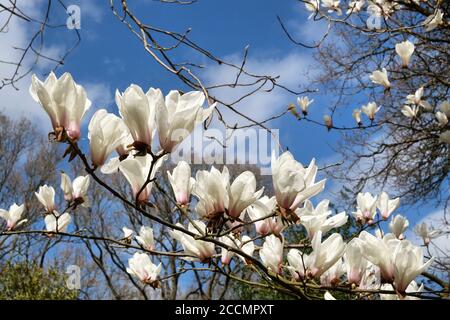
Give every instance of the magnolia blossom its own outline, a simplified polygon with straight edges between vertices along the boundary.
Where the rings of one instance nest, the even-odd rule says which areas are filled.
[[[426,28],[425,30],[428,32],[433,30],[439,26],[443,21],[443,13],[441,9],[438,9],[436,12],[427,17],[423,23],[423,24]]]
[[[138,243],[145,249],[150,251],[154,250],[154,241],[153,230],[151,227],[145,226],[141,226],[139,233],[139,235],[135,237]]]
[[[321,0],[322,5],[324,8],[328,8],[328,13],[337,12],[338,15],[342,14],[342,12],[339,6],[340,2],[340,0]]]
[[[310,256],[306,254],[301,252],[297,249],[290,249],[287,255],[287,259],[289,263],[289,265],[288,269],[291,273],[295,280],[304,279],[306,276],[306,269],[307,271],[311,261],[312,260]]]
[[[235,219],[239,218],[241,214],[248,206],[252,204],[262,195],[264,188],[262,188],[258,191],[256,191],[256,179],[254,175],[251,171],[245,171],[236,178],[231,185],[228,190],[229,196],[229,201],[227,213],[229,217]]]
[[[0,218],[4,219],[5,220],[7,225],[6,226],[8,231],[10,231],[28,221],[27,219],[23,219],[21,220],[22,215],[25,208],[25,205],[23,204],[19,206],[15,203],[10,206],[9,211],[3,210],[5,209],[0,209]]]
[[[448,119],[444,112],[438,111],[435,114],[435,116],[440,126],[446,126],[448,122]]]
[[[195,179],[191,177],[191,169],[189,164],[184,161],[180,161],[177,165],[173,170],[172,175],[168,170],[167,172],[168,178],[175,196],[176,200],[179,205],[186,205],[189,203],[190,195],[195,183]]]
[[[245,235],[246,236],[243,236],[239,244],[240,248],[240,250],[250,257],[252,257],[255,249],[255,246],[253,242],[249,236]],[[238,256],[246,265],[251,263],[251,262],[247,260],[248,259],[243,256],[239,255]]]
[[[439,141],[447,144],[450,145],[450,130],[446,130],[446,131],[440,134],[439,137]]]
[[[125,269],[128,273],[136,277],[143,282],[147,284],[153,284],[157,279],[160,273],[162,268],[162,264],[160,262],[157,266],[153,264],[149,256],[144,253],[140,253],[136,252],[128,261],[129,267]]]
[[[54,188],[50,186],[50,187],[46,185],[39,187],[38,192],[35,192],[36,197],[39,201],[45,208],[48,213],[52,213],[55,209],[54,199],[55,193],[55,192]]]
[[[313,103],[314,102],[313,98],[312,100],[309,100],[309,97],[305,96],[300,98],[300,97],[297,98],[297,102],[301,109],[303,114],[306,115],[308,114],[308,111],[309,105]]]
[[[80,176],[76,178],[72,182],[69,176],[63,172],[61,172],[61,188],[63,191],[65,200],[69,202],[73,202],[77,204],[81,204],[86,207],[90,205],[87,197],[87,193],[90,181],[89,175],[84,176]]]
[[[116,130],[122,130],[124,137],[120,141],[115,149],[118,156],[112,157],[103,165],[102,165],[100,170],[104,174],[112,174],[118,172],[121,161],[125,159],[131,154],[135,152],[132,147],[134,143],[133,138],[128,128],[124,125],[124,126],[120,125]]]
[[[346,264],[343,260],[342,258],[337,260],[337,262],[320,276],[320,284],[324,286],[336,286],[340,281],[342,276],[345,274],[346,270]]]
[[[230,247],[241,251],[250,256],[252,256],[255,248],[253,242],[249,236],[243,236],[241,240],[231,234],[226,236],[219,238],[219,240]],[[227,248],[221,247],[221,260],[223,265],[229,264],[231,260],[235,253]],[[245,264],[249,263],[244,256],[238,255],[238,256]]]
[[[131,84],[122,94],[116,89],[115,100],[121,116],[126,125],[129,129],[134,141],[134,146],[138,149],[144,150],[150,147],[155,129],[155,112],[158,105],[164,105],[164,98],[161,91],[158,89],[150,88],[145,94],[139,85]]]
[[[383,68],[380,70],[373,71],[371,75],[370,74],[370,79],[373,83],[381,85],[385,87],[385,89],[389,89],[391,85],[388,79],[387,69]]]
[[[149,177],[151,181],[154,177],[162,164],[166,158],[166,156],[159,158],[156,162],[152,167],[153,158],[148,153],[144,156],[129,157],[120,163],[119,168],[122,173],[130,184],[131,186],[134,197],[136,197],[141,189],[144,185],[146,181],[149,174],[150,169],[153,169]],[[149,182],[139,195],[138,201],[142,202],[146,202],[150,195],[152,187],[153,182]]]
[[[418,106],[423,107],[424,109],[429,111],[432,110],[432,107],[428,101],[422,100],[422,97],[424,93],[424,87],[420,87],[420,88],[416,90],[414,94],[407,95],[406,100],[406,104]]]
[[[346,13],[348,15],[352,13],[356,13],[360,12],[365,3],[365,0],[351,0],[348,5],[348,9]]]
[[[217,214],[221,214],[225,212],[225,208],[227,208],[229,203],[229,197],[228,193],[229,185],[229,174],[228,169],[225,165],[220,173],[213,165],[210,170],[211,171],[203,170],[196,171],[196,182],[192,192],[199,200],[196,206],[196,212],[201,216],[209,218],[214,218]]]
[[[409,63],[411,57],[415,49],[415,47],[413,43],[408,40],[395,44],[395,50],[397,54],[398,54],[402,61],[402,65],[403,67],[407,67]]]
[[[346,223],[348,219],[348,217],[345,212],[339,213],[329,218],[327,217],[333,212],[330,210],[328,210],[329,200],[322,200],[315,209],[312,204],[309,200],[306,200],[303,209],[298,210],[300,218],[301,223],[305,228],[310,239],[313,239],[314,235],[319,231],[320,231],[324,234],[334,228],[340,227]]]
[[[92,162],[95,167],[103,165],[111,153],[119,146],[122,141],[129,133],[122,119],[111,113],[109,113],[104,109],[99,109],[93,116],[89,124],[89,130],[88,137],[90,141],[90,150]]]
[[[396,198],[391,200],[386,192],[383,192],[379,195],[377,203],[377,207],[380,212],[382,219],[387,220],[390,215],[399,207],[400,203],[400,198]]]
[[[283,243],[278,237],[274,235],[269,235],[271,236],[266,237],[263,245],[259,252],[260,257],[263,264],[274,273],[281,273],[281,267],[283,256]]]
[[[30,89],[30,93],[33,99],[41,105],[50,118],[54,132],[58,141],[62,141],[62,133],[64,129],[70,139],[75,140],[79,139],[80,135],[80,128],[81,120],[91,104],[83,87],[74,82],[71,74],[65,73],[58,79],[52,71],[44,82],[41,81],[33,74]]]
[[[352,284],[359,285],[366,270],[368,265],[368,261],[364,257],[362,253],[362,247],[361,240],[357,238],[353,238],[346,246],[345,258],[348,283]]]
[[[423,240],[425,245],[429,244],[431,239],[438,237],[442,234],[441,230],[428,230],[428,226],[424,221],[416,226],[414,230],[417,236],[421,237]]]
[[[332,119],[329,115],[324,115],[323,117],[324,123],[328,130],[331,130],[333,126]]]
[[[362,125],[361,116],[361,110],[359,109],[354,109],[352,113],[352,116],[355,120],[358,126]]]
[[[398,247],[402,241],[396,239],[393,234],[389,234],[385,235],[382,239],[376,237],[365,231],[362,231],[359,236],[360,241],[361,239],[362,252],[363,256],[372,263],[380,268],[380,273],[382,278],[385,282],[392,283],[394,279],[394,271],[395,253]]]
[[[202,106],[205,100],[205,95],[200,91],[194,91],[186,93],[182,95],[176,90],[171,90],[165,99],[165,103],[156,102],[156,122],[160,144],[161,148],[167,152],[172,152],[178,145],[183,140],[191,133],[196,125],[205,121],[212,113],[217,103],[212,104],[209,108],[205,109]]]
[[[132,241],[130,241],[134,233],[134,231],[126,227],[123,227],[122,230],[124,235],[123,239],[131,242]]]
[[[276,206],[276,201],[275,197],[268,198],[267,196],[264,196],[247,208],[247,212],[249,216],[252,221],[259,220],[254,223],[256,231],[260,235],[266,235],[270,233],[277,235],[279,235],[284,228],[284,225],[282,221],[279,216],[273,217],[267,217],[272,214],[273,214]],[[261,219],[265,217],[269,218]]]
[[[316,195],[322,191],[325,184],[325,179],[315,183],[315,179],[317,172],[317,167],[315,164],[315,160],[313,159],[307,168],[304,168],[301,163],[297,162],[289,151],[285,152],[277,159],[274,152],[272,154],[272,159],[271,163],[273,183],[276,199],[280,209],[293,211],[306,200]]]
[[[215,253],[215,248],[214,243],[208,242],[201,240],[195,240],[192,236],[188,235],[181,231],[177,230],[170,230],[170,235],[175,239],[180,242],[184,250],[186,255],[191,256],[184,259],[194,261],[207,262],[212,258]],[[206,226],[203,222],[198,220],[194,220],[188,224],[188,231],[197,235],[202,235],[199,230],[206,233]],[[183,228],[183,227],[180,223],[176,223],[177,226]]]
[[[308,11],[312,12],[308,18],[309,19],[313,17],[315,13],[319,10],[320,4],[319,0],[307,0],[305,3],[305,7]]]
[[[406,105],[404,106],[403,106],[401,111],[406,117],[414,119],[417,117],[419,111],[419,107],[415,105],[411,107],[407,105]]]
[[[409,225],[409,221],[404,217],[400,215],[396,215],[389,224],[389,228],[392,233],[400,240],[403,240],[404,238],[405,237],[403,233],[405,232]]]
[[[359,193],[357,196],[357,211],[352,213],[355,218],[359,221],[365,223],[373,223],[374,218],[376,213],[377,203],[377,197],[374,197],[368,192],[364,193]]]
[[[402,297],[396,294],[382,293],[380,293],[380,299],[383,300],[420,300],[420,298],[415,296],[408,296]],[[407,294],[416,293],[420,293],[424,291],[424,287],[422,283],[420,287],[419,287],[415,281],[413,280],[408,286],[405,291]],[[394,289],[391,284],[384,284],[379,288],[382,290],[389,291],[387,290],[394,291]]]
[[[419,247],[413,245],[408,241],[406,240],[401,242],[399,246],[398,245],[395,254],[394,252],[395,257],[394,264],[395,264],[394,273],[394,286],[397,292],[401,294],[405,293],[408,286],[416,277],[426,270],[433,260],[433,257],[425,263],[423,263],[423,249]]]
[[[324,300],[336,300],[336,298],[334,296],[333,297],[329,291],[326,291],[324,295]]]
[[[312,240],[311,244],[313,251],[309,257],[308,270],[308,274],[312,277],[319,277],[326,271],[336,263],[343,255],[345,251],[346,245],[343,240],[341,234],[335,233],[330,236],[324,241],[322,243],[322,232],[318,231]]]
[[[374,120],[375,116],[375,114],[379,111],[381,107],[379,106],[374,102],[370,102],[366,105],[364,105],[361,107],[361,111],[365,114],[366,114],[368,118],[372,121]]]
[[[67,228],[70,223],[72,219],[69,213],[63,213],[61,216],[58,212],[54,211],[55,212],[51,214],[47,214],[44,219],[45,220],[46,230],[49,232],[66,232]]]

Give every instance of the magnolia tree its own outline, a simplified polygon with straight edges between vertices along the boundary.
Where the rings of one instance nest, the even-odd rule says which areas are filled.
[[[89,152],[78,143],[85,133],[81,131],[82,118],[91,105],[84,89],[67,72],[58,78],[52,72],[44,82],[33,76],[29,93],[49,116],[53,127],[49,136],[54,143],[67,145],[64,155],[70,160],[80,158],[86,173],[72,180],[63,172],[58,193],[53,186],[43,185],[34,193],[41,206],[45,230],[30,230],[24,205],[11,204],[9,210],[1,210],[0,215],[7,223],[0,235],[9,237],[30,234],[41,234],[51,240],[62,237],[111,242],[116,243],[116,250],[133,250],[125,271],[134,279],[157,290],[163,283],[179,276],[178,272],[161,278],[163,264],[154,262],[161,256],[195,263],[179,272],[208,271],[251,286],[268,288],[299,298],[319,298],[332,299],[344,292],[347,297],[362,299],[403,299],[442,298],[449,292],[443,281],[426,271],[433,261],[426,249],[431,239],[439,235],[438,230],[429,230],[426,225],[419,226],[416,231],[423,239],[423,246],[413,245],[404,235],[409,223],[405,217],[394,213],[401,199],[390,199],[388,194],[373,195],[366,193],[358,194],[356,207],[350,216],[344,212],[335,214],[329,209],[329,200],[322,200],[315,208],[310,200],[325,189],[325,180],[316,181],[317,167],[314,160],[306,167],[294,159],[291,153],[285,151],[278,157],[273,154],[271,163],[273,195],[258,187],[253,171],[243,171],[233,180],[226,165],[221,171],[212,166],[209,170],[200,170],[193,176],[190,164],[181,160],[168,175],[172,191],[164,196],[170,200],[172,209],[164,214],[154,212],[159,205],[149,201],[164,162],[177,147],[196,127],[208,119],[216,107],[214,103],[204,108],[205,94],[199,90],[184,93],[174,90],[164,96],[160,89],[150,88],[146,93],[138,85],[131,85],[123,92],[116,91],[117,115],[101,109],[94,113],[88,125]],[[91,237],[83,231],[84,226],[80,226],[73,232],[67,231],[80,208],[95,205],[90,199],[89,186],[92,182],[105,190],[124,205],[153,222],[154,228],[143,224],[136,233],[124,225],[122,238]],[[110,175],[122,175],[130,185],[129,193],[123,193],[106,180]],[[232,272],[231,265],[240,265],[256,275],[251,280],[240,278],[238,273]],[[170,251],[153,233],[163,231],[177,243]],[[344,238],[340,231],[350,219],[355,219],[359,226],[355,232]],[[284,234],[299,228],[306,230],[305,236],[292,244]],[[429,277],[436,285],[425,287],[420,284],[421,277]],[[381,227],[392,216],[389,226],[390,233],[383,234]],[[55,198],[60,192],[66,203],[58,203]],[[171,215],[181,217],[179,222],[167,217]]]

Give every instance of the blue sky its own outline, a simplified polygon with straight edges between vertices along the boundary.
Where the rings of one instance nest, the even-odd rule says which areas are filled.
[[[180,32],[192,27],[191,39],[220,57],[239,61],[245,46],[250,45],[248,64],[250,71],[265,72],[281,76],[280,82],[295,90],[311,87],[305,73],[314,73],[317,69],[312,58],[312,51],[296,46],[287,40],[276,19],[277,14],[283,17],[295,36],[306,41],[311,41],[319,36],[323,26],[306,22],[307,14],[298,1],[256,0],[241,1],[237,0],[217,1],[199,0],[196,4],[188,6],[161,4],[155,1],[145,0],[131,6],[142,20],[155,26]],[[164,70],[151,59],[140,42],[111,12],[107,1],[72,0],[65,4],[78,4],[81,9],[81,43],[57,71],[57,76],[66,71],[71,72],[76,81],[85,86],[94,104],[84,122],[84,134],[86,143],[88,117],[98,108],[105,107],[113,112],[117,111],[114,101],[114,92],[116,88],[123,90],[131,83],[137,83],[145,89],[151,86],[158,87],[166,93],[171,89],[186,89],[177,78]],[[337,160],[332,149],[339,137],[337,133],[309,123],[298,122],[288,114],[281,120],[271,122],[270,127],[279,129],[282,144],[288,147],[298,160],[307,165],[314,156],[323,165]],[[0,96],[3,103],[0,107],[13,115],[24,114],[32,118],[47,131],[50,127],[48,120],[41,122],[46,116],[28,96],[29,79],[25,78],[19,86],[19,90],[0,90]],[[238,106],[247,114],[256,116],[269,115],[284,110],[288,103],[297,101],[295,95],[277,91],[246,101]],[[176,55],[181,60],[193,60],[209,67],[202,74],[209,83],[219,82],[231,74],[187,50],[182,50]],[[58,54],[74,42],[74,31],[55,29],[47,34],[47,51]],[[397,212],[406,214],[412,225],[428,214],[437,212],[433,202],[419,207],[400,208]],[[328,107],[329,99],[325,94],[310,94],[315,101],[311,107],[311,116],[320,122]],[[16,41],[23,41],[27,36],[26,28],[17,24],[19,29],[14,39],[0,40],[0,49]],[[64,22],[66,18],[64,10],[59,7],[53,22]],[[36,71],[41,77],[50,70],[51,65],[42,63]],[[340,118],[341,125],[354,125],[349,113]],[[26,4],[30,12],[37,12],[43,8]],[[12,112],[12,105],[16,108],[20,112]],[[234,93],[220,92],[225,96]]]

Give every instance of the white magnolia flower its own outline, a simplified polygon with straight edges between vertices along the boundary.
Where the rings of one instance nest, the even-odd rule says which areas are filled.
[[[429,244],[431,239],[438,237],[442,235],[442,231],[440,230],[428,230],[428,225],[424,222],[421,223],[415,226],[414,230],[417,236],[421,237],[423,240],[425,245]]]
[[[181,231],[177,230],[170,230],[170,235],[175,239],[180,242],[184,250],[186,255],[191,256],[184,259],[194,261],[207,262],[212,258],[215,253],[215,248],[214,243],[208,242],[201,240],[197,240]],[[206,226],[203,222],[198,220],[194,220],[195,227],[191,222],[188,226],[188,231],[189,231],[197,235],[202,235],[198,229],[200,229],[204,234],[206,231]],[[179,223],[175,224],[180,227],[184,227]]]
[[[381,107],[379,106],[374,102],[370,102],[366,105],[364,105],[361,107],[361,111],[365,114],[366,114],[368,118],[372,121],[374,120],[375,116],[375,114],[379,111]]]
[[[439,141],[447,144],[450,145],[450,130],[446,130],[446,131],[440,134],[439,137]]]
[[[336,300],[336,298],[331,295],[329,291],[326,291],[324,295],[324,300]]]
[[[0,218],[4,219],[5,220],[7,225],[6,226],[8,231],[10,231],[18,227],[29,220],[25,219],[21,219],[22,215],[25,208],[25,205],[23,204],[19,206],[15,203],[10,206],[9,211],[3,210],[5,209],[0,209]]]
[[[153,264],[149,256],[144,253],[140,253],[136,252],[133,257],[129,259],[128,263],[129,267],[125,270],[130,274],[137,277],[138,279],[147,284],[153,284],[157,279],[160,273],[162,268],[162,264],[160,262],[157,266]]]
[[[329,115],[324,115],[323,117],[324,123],[328,130],[331,130],[333,126],[332,119]]]
[[[395,44],[395,50],[399,57],[401,58],[403,67],[407,67],[409,63],[411,57],[415,49],[415,47],[413,43],[408,40]]]
[[[348,217],[346,213],[344,212],[339,213],[329,218],[327,217],[332,214],[332,211],[328,209],[329,200],[322,200],[315,209],[312,204],[309,200],[306,200],[303,208],[298,210],[300,218],[301,223],[305,228],[310,239],[313,239],[314,235],[319,231],[320,231],[324,234],[334,228],[337,228],[347,223]]]
[[[139,235],[135,237],[138,243],[145,249],[150,251],[154,250],[154,241],[153,230],[151,227],[145,226],[141,226],[139,233]]]
[[[268,198],[267,196],[264,196],[247,208],[247,212],[249,216],[252,221],[259,220],[254,223],[256,231],[259,235],[266,235],[272,233],[278,236],[284,228],[284,224],[279,216],[271,217],[265,219],[261,219],[273,214],[276,206],[276,201],[275,197]]]
[[[373,83],[381,85],[385,87],[385,89],[391,88],[390,87],[391,85],[388,79],[388,74],[386,69],[384,68],[382,68],[380,72],[380,70],[373,71],[371,75],[370,74],[370,79]]]
[[[355,120],[358,126],[362,125],[361,116],[361,110],[359,109],[354,109],[352,113],[352,116]]]
[[[338,15],[342,14],[342,12],[339,6],[340,2],[340,0],[321,0],[322,6],[322,7],[327,8],[328,8],[328,13],[337,12]]]
[[[86,93],[83,87],[74,82],[70,73],[64,73],[58,80],[52,71],[44,82],[41,81],[33,74],[30,89],[30,93],[33,99],[41,105],[49,116],[53,127],[54,132],[58,141],[62,141],[62,129],[64,129],[71,140],[78,140],[80,137],[80,130],[81,120],[92,103],[87,97]]]
[[[194,91],[186,93],[182,95],[176,90],[172,90],[165,98],[165,103],[156,103],[156,122],[160,144],[161,148],[167,152],[171,152],[192,132],[196,125],[205,121],[212,113],[217,103],[212,104],[209,108],[203,109],[203,105],[205,100],[205,96],[203,92],[199,91]]]
[[[307,0],[305,3],[305,7],[308,11],[312,12],[310,16],[307,18],[309,19],[314,16],[315,13],[319,10],[320,4],[319,0]]]
[[[127,127],[128,127],[133,138],[137,149],[145,150],[150,148],[155,129],[155,115],[157,107],[164,104],[164,98],[161,91],[158,89],[150,88],[145,94],[139,85],[131,84],[122,94],[116,89],[115,100],[121,116]]]
[[[81,204],[86,207],[88,207],[89,203],[87,195],[88,187],[89,187],[90,179],[89,175],[83,176],[79,176],[72,181],[68,175],[61,171],[61,188],[63,191],[65,200],[71,203],[73,202],[77,204]]]
[[[409,225],[409,221],[404,217],[400,215],[396,215],[389,224],[389,228],[392,233],[400,240],[403,240],[405,237],[403,233],[405,232]]]
[[[50,186],[50,187],[46,185],[39,187],[38,192],[35,192],[36,197],[39,201],[45,208],[48,213],[52,213],[55,209],[54,199],[55,193],[55,192],[54,188]]]
[[[283,256],[283,244],[281,240],[273,234],[265,238],[265,242],[259,252],[260,257],[263,264],[274,273],[281,273],[281,268]]]
[[[363,290],[379,290],[381,285],[381,283],[380,268],[373,264],[369,262],[367,268],[364,273],[360,283],[358,287],[358,289]]]
[[[394,273],[395,253],[398,247],[402,241],[398,240],[393,234],[389,234],[385,235],[382,239],[376,237],[365,231],[362,231],[359,236],[360,241],[361,239],[362,253],[365,258],[375,265],[380,268],[380,273],[382,278],[385,282],[392,283],[394,279]]]
[[[395,266],[394,271],[394,286],[397,292],[401,294],[405,293],[408,286],[415,278],[427,269],[429,265],[433,262],[433,257],[425,263],[423,263],[423,248],[412,245],[409,241],[405,240],[400,243],[396,250],[394,254],[395,258],[394,263]]]
[[[133,192],[133,196],[136,197],[138,193],[144,185],[147,179],[150,170],[153,159],[148,153],[144,156],[132,156],[120,162],[119,168],[121,172],[125,177],[130,184]],[[153,183],[151,182],[147,184],[147,185],[141,193],[140,193],[138,201],[143,202],[147,202],[151,192]],[[153,166],[152,171],[150,175],[150,179],[154,178],[157,172],[166,158],[166,155],[157,160]]]
[[[352,13],[356,13],[360,12],[362,8],[365,4],[365,0],[351,0],[348,5],[348,9],[346,13],[348,15]]]
[[[168,170],[167,172],[168,178],[175,196],[176,200],[179,205],[187,205],[189,202],[191,193],[193,189],[195,183],[195,179],[191,175],[191,169],[189,164],[184,161],[180,161],[177,165],[173,170],[172,175]]]
[[[438,111],[435,114],[435,116],[440,126],[446,126],[448,122],[448,119],[444,112]]]
[[[308,264],[308,274],[313,278],[319,277],[337,262],[343,255],[345,251],[346,245],[343,240],[341,234],[335,233],[330,236],[324,241],[322,243],[322,232],[318,231],[315,235],[312,241],[311,245],[313,250],[309,257],[310,260]]]
[[[380,293],[380,299],[383,300],[420,300],[420,298],[415,296],[410,295],[403,297],[399,297],[399,295],[392,293],[393,294],[385,293]],[[424,287],[423,284],[419,287],[415,281],[413,280],[408,286],[406,289],[406,293],[410,294],[412,293],[416,293],[418,294],[424,291]],[[383,284],[380,289],[386,291],[395,291],[392,285],[393,284]]]
[[[127,240],[131,240],[132,237],[134,233],[134,231],[126,227],[123,227],[122,230],[124,235],[123,239]]]
[[[313,103],[314,102],[313,98],[312,100],[309,100],[309,97],[305,96],[301,97],[302,98],[298,97],[297,99],[297,102],[301,109],[303,114],[306,115],[308,114],[308,111],[309,105]]]
[[[323,286],[333,286],[337,285],[341,281],[341,277],[345,274],[346,270],[346,264],[343,260],[342,258],[338,259],[334,265],[326,271],[320,276],[320,284]]]
[[[374,218],[376,214],[377,202],[377,197],[374,197],[368,192],[364,193],[359,193],[357,197],[357,211],[352,213],[355,218],[359,221],[363,223],[369,223],[369,224],[373,223]]]
[[[444,113],[447,117],[448,118],[450,118],[450,101],[443,101],[445,102],[441,102],[438,107],[440,111]]]
[[[233,248],[238,249],[238,239],[237,239],[231,234],[229,235],[223,236],[218,240],[220,241],[228,246]],[[234,252],[223,247],[221,247],[221,261],[223,265],[227,265],[230,264],[231,260],[234,255]]]
[[[66,232],[67,228],[70,223],[72,219],[69,213],[63,213],[61,216],[58,212],[54,211],[55,212],[51,214],[47,214],[44,219],[45,220],[46,230],[49,232],[62,232],[62,233]]]
[[[88,129],[89,129],[88,137],[90,141],[90,151],[92,163],[95,167],[102,166],[106,161],[111,153],[120,145],[122,141],[129,133],[122,119],[111,113],[108,113],[105,109],[97,110],[91,119]]]
[[[391,200],[386,192],[383,192],[379,195],[377,203],[377,207],[380,212],[382,219],[387,220],[390,215],[399,207],[400,203],[400,198],[396,198]]]
[[[419,106],[424,108],[424,109],[429,111],[433,109],[433,108],[428,101],[422,100],[422,97],[424,93],[424,87],[420,87],[420,88],[416,90],[414,94],[407,95],[406,100],[406,104],[413,105],[419,107]]]
[[[257,200],[259,199],[263,192],[264,188],[262,188],[258,191],[256,191],[256,179],[254,175],[251,171],[245,171],[236,178],[231,185],[228,190],[229,196],[229,201],[227,213],[230,218],[236,219],[240,216],[243,211]]]
[[[255,249],[255,246],[253,242],[249,236],[245,235],[246,236],[243,236],[239,244],[240,248],[240,250],[246,254],[247,255],[251,257],[253,256],[253,253]],[[247,260],[244,256],[238,255],[238,256],[246,265],[250,263],[252,263],[251,262]]]
[[[346,246],[345,259],[347,270],[347,278],[349,283],[352,284],[359,285],[366,270],[368,266],[368,261],[364,257],[362,253],[362,247],[361,240],[357,238],[353,238]]]
[[[294,279],[297,281],[300,279],[304,279],[307,271],[309,267],[311,260],[312,257],[306,254],[301,252],[297,249],[290,249],[287,255],[287,259],[289,263],[288,269],[291,273]]]
[[[196,212],[203,217],[212,218],[219,214],[224,213],[229,203],[229,196],[228,192],[229,186],[229,174],[228,169],[225,165],[220,173],[213,165],[210,170],[211,171],[203,170],[196,171],[196,182],[192,192],[199,200],[196,206]]]
[[[303,165],[295,160],[290,152],[285,152],[277,159],[274,152],[272,154],[272,160],[271,165],[274,190],[277,202],[281,210],[291,210],[293,211],[306,200],[316,195],[322,191],[325,184],[325,179],[315,183],[317,169],[314,158],[306,169]]]
[[[401,111],[406,117],[414,119],[417,117],[419,111],[419,107],[415,105],[411,107],[407,105],[404,105]]]
[[[124,126],[120,125],[118,129],[123,131],[123,137],[120,141],[115,149],[118,155],[119,156],[112,157],[103,165],[102,165],[100,170],[104,174],[112,174],[118,172],[121,161],[127,158],[130,154],[135,152],[132,147],[134,142],[133,138],[128,128],[124,124]]]
[[[426,18],[423,24],[426,28],[425,30],[428,32],[433,30],[439,26],[443,21],[443,13],[441,9],[438,9],[437,11]]]

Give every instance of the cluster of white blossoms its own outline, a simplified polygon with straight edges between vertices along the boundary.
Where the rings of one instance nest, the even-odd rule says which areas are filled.
[[[172,171],[167,173],[177,208],[188,218],[192,212],[196,218],[190,218],[187,227],[179,223],[170,226],[169,234],[182,245],[184,253],[176,253],[184,259],[209,264],[213,258],[221,257],[221,264],[240,263],[265,267],[270,274],[289,277],[294,281],[318,280],[326,287],[347,283],[362,289],[384,288],[388,284],[402,297],[418,285],[413,281],[431,264],[432,258],[425,262],[422,249],[405,239],[404,233],[409,224],[405,218],[397,214],[389,224],[390,234],[375,236],[364,230],[346,243],[338,228],[347,224],[349,217],[345,212],[335,213],[329,209],[329,200],[323,200],[314,206],[311,199],[324,190],[325,180],[316,181],[318,168],[313,159],[307,167],[295,160],[291,152],[284,152],[277,158],[273,152],[271,165],[274,196],[264,195],[264,188],[258,188],[255,176],[251,171],[245,171],[232,180],[226,166],[219,170],[213,166],[208,170],[198,170],[193,178],[189,163],[180,161]],[[137,85],[132,85],[123,93],[115,93],[121,118],[101,108],[94,114],[89,124],[90,157],[93,168],[86,168],[91,175],[97,167],[103,166],[101,172],[108,174],[121,172],[131,185],[131,192],[137,208],[142,209],[149,200],[152,183],[164,160],[193,129],[209,117],[215,105],[203,108],[205,98],[202,92],[181,93],[172,91],[164,98],[160,90],[151,88],[145,93]],[[82,87],[74,82],[68,73],[57,79],[53,73],[43,83],[34,76],[30,91],[51,118],[56,141],[68,143],[75,150],[81,152],[76,145],[81,136],[81,119],[90,104]],[[71,219],[68,209],[89,205],[88,196],[89,176],[80,176],[72,181],[67,174],[61,173],[61,188],[68,205],[61,215],[56,209],[54,187],[43,185],[35,195],[45,209],[45,226],[49,236],[66,231]],[[156,254],[153,228],[143,225],[136,236],[134,230],[124,227],[122,243],[129,246],[134,239],[143,252],[134,254],[129,260],[128,272],[145,283],[157,288],[162,266],[153,264],[148,253]],[[399,199],[392,199],[384,192],[376,197],[364,192],[358,195],[356,211],[352,214],[363,227],[378,226],[399,207]],[[302,226],[306,236],[301,245],[313,250],[303,252],[298,249],[290,249],[283,232],[296,225]],[[7,231],[25,225],[26,220],[20,220],[25,207],[14,204],[9,211],[0,210],[0,216],[7,221]],[[428,230],[426,225],[421,225],[416,231],[426,244],[439,233]],[[377,106],[369,105],[362,109],[371,119],[375,113]],[[156,130],[159,140],[159,150],[154,152],[152,143]],[[305,114],[311,101],[304,99],[299,101]]]
[[[365,9],[372,16],[388,19],[397,11],[402,10],[405,2],[388,0],[353,0],[345,1],[342,5],[340,0],[302,0],[304,3],[307,11],[311,12],[308,19],[315,17],[319,18],[331,13],[341,16],[344,9],[346,9],[346,15],[349,16],[353,14],[357,14]],[[424,32],[430,32],[444,23],[444,14],[441,9],[437,9],[431,14],[425,18],[421,25],[424,27]],[[424,0],[410,0],[419,6],[421,2],[427,2]]]

